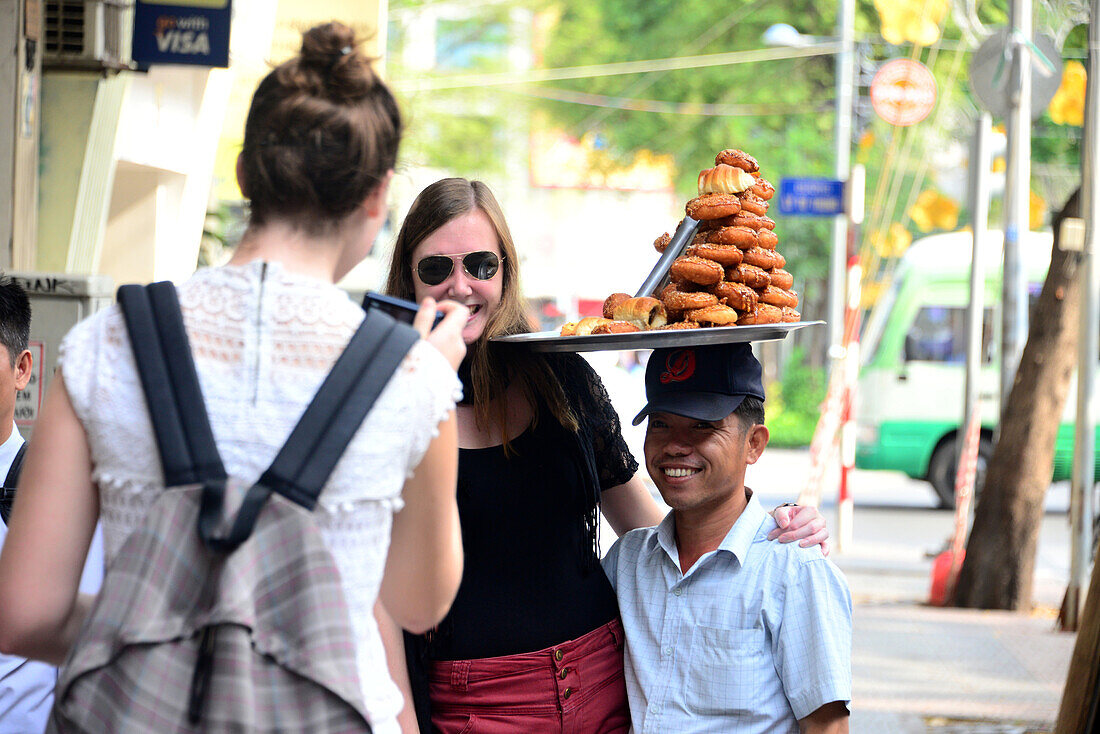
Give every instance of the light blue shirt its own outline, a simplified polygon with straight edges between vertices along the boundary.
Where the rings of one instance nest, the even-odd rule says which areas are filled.
[[[30,734],[44,731],[53,702],[53,696],[57,675],[56,668],[45,663],[0,654],[0,734]],[[103,572],[102,533],[97,526],[81,578],[80,592],[95,593],[101,585]],[[6,477],[14,459],[24,441],[17,428],[13,427],[11,436],[0,447],[0,483]],[[7,527],[0,521],[0,549],[6,539]]]
[[[767,540],[767,534],[776,525],[755,497],[750,497],[746,508],[716,550],[703,555],[685,575],[681,573],[674,535],[674,517],[671,512],[657,527],[634,530],[619,539],[603,560],[603,567],[616,591],[626,636],[625,671],[633,729],[642,734],[670,733],[798,732],[798,721],[833,700],[848,703],[851,697],[851,596],[842,572],[815,547],[807,548]]]

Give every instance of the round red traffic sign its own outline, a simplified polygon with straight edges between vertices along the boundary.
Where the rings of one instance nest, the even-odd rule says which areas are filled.
[[[908,59],[895,59],[884,64],[875,75],[870,88],[870,93],[873,109],[884,121],[897,126],[908,126],[924,120],[934,107],[936,97],[936,84],[932,73],[922,63]]]

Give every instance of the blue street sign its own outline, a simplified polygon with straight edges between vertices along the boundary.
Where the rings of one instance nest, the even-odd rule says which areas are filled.
[[[783,214],[811,216],[831,216],[844,213],[844,184],[841,180],[814,178],[784,178],[780,180],[779,201],[779,211]]]
[[[137,0],[134,10],[132,58],[140,67],[155,64],[185,64],[212,67],[227,67],[231,16],[231,0]]]

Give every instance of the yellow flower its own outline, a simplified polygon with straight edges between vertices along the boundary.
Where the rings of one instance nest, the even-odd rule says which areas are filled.
[[[1039,229],[1043,224],[1045,218],[1046,208],[1046,201],[1032,190],[1029,199],[1029,225],[1030,229],[1035,230]]]
[[[1079,62],[1071,60],[1065,63],[1061,84],[1051,101],[1048,110],[1053,122],[1057,124],[1077,126],[1083,126],[1086,82],[1087,73],[1083,65]]]
[[[929,189],[921,193],[913,206],[908,213],[915,225],[923,232],[927,232],[933,229],[952,230],[956,227],[959,209],[958,205],[951,199],[942,195],[937,191]]]
[[[886,259],[899,257],[905,253],[912,241],[912,236],[900,223],[894,222],[887,231],[877,230],[870,235],[870,244],[880,258]]]
[[[896,46],[908,42],[921,46],[931,45],[939,39],[941,27],[949,9],[949,0],[875,0],[874,5],[880,16],[882,35],[886,41]]]

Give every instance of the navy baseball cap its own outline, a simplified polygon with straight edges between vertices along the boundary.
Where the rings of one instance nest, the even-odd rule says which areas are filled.
[[[765,399],[762,381],[762,368],[748,343],[733,343],[669,349],[658,349],[653,351],[648,362],[645,377],[647,404],[633,420],[633,425],[637,425],[651,413],[664,412],[701,420],[718,421],[733,413],[747,395]]]

